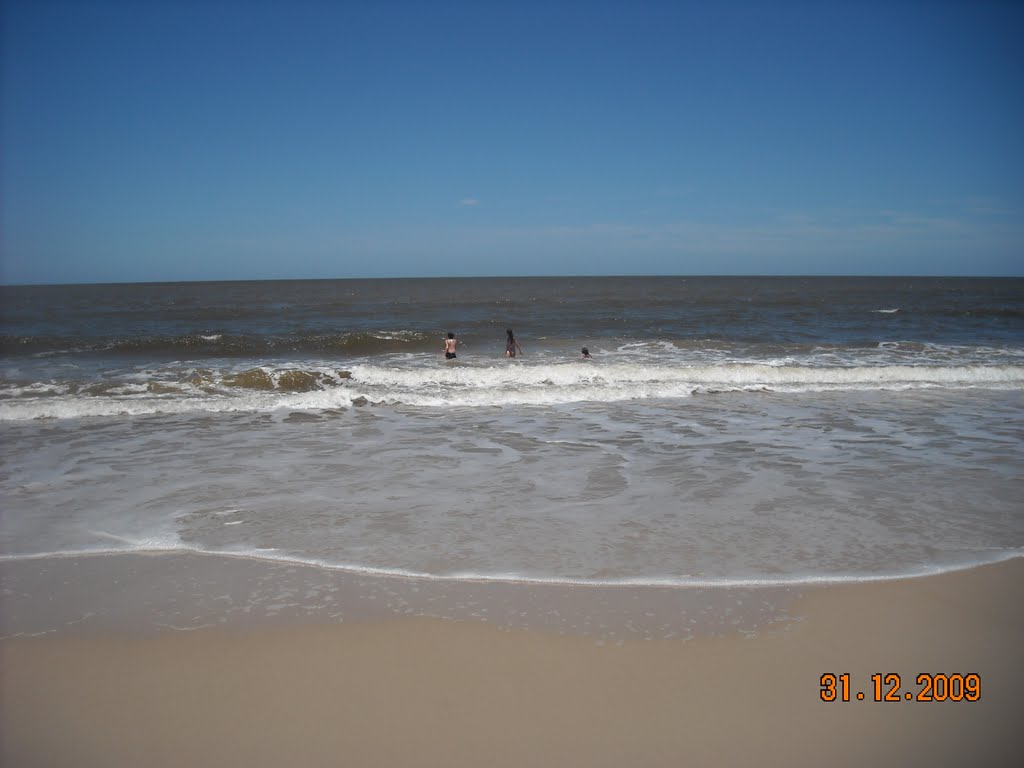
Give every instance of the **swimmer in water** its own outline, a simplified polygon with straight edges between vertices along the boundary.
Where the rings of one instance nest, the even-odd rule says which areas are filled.
[[[505,355],[510,358],[516,357],[517,351],[522,355],[522,349],[514,337],[512,329],[506,329],[507,337]]]
[[[457,343],[453,332],[449,332],[444,342],[444,354],[446,359],[449,360],[456,359],[456,349]]]

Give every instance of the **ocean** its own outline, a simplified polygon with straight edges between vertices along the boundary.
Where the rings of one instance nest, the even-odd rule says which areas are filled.
[[[236,282],[2,287],[2,357],[0,361],[0,559],[11,561],[132,552],[212,553],[325,569],[446,581],[657,586],[778,585],[899,578],[1024,555],[1024,280],[967,278],[627,277],[541,277]],[[509,327],[523,350],[514,360],[503,354]],[[445,361],[443,338],[455,333],[458,359]]]

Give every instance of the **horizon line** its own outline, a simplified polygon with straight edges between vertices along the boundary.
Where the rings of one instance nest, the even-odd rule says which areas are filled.
[[[501,274],[440,276],[432,275],[321,277],[220,278],[90,281],[78,281],[51,283],[39,282],[10,283],[0,280],[0,288],[57,287],[81,286],[209,284],[215,283],[302,282],[420,280],[450,281],[454,280],[545,279],[647,279],[668,278],[699,279],[945,279],[1024,279],[1024,274],[968,274],[856,273],[840,274],[818,273],[684,273],[602,274],[569,273],[565,274]]]

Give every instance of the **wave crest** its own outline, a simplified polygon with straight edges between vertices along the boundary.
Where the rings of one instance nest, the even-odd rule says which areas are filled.
[[[283,408],[314,411],[368,404],[401,405],[416,407],[482,407],[683,398],[734,392],[784,393],[943,389],[1024,390],[1024,366],[963,366],[905,365],[840,367],[727,363],[710,365],[594,364],[573,362],[553,364],[441,365],[354,365],[345,370],[328,367],[279,368],[259,366],[241,370],[158,368],[131,375],[86,382],[10,382],[0,390],[0,420],[172,412],[267,411]]]

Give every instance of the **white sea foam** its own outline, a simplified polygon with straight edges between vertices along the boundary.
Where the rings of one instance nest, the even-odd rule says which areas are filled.
[[[618,402],[627,400],[689,398],[696,394],[763,391],[785,393],[927,389],[977,389],[1012,390],[1024,388],[1024,366],[1010,365],[922,365],[800,366],[788,358],[760,363],[730,363],[707,365],[602,364],[576,363],[468,366],[400,366],[365,364],[350,366],[351,378],[310,392],[263,391],[222,386],[210,393],[197,386],[179,384],[177,394],[151,390],[141,381],[128,381],[107,387],[99,394],[70,393],[65,386],[34,383],[27,386],[6,388],[6,398],[0,402],[0,422],[52,417],[58,419],[163,413],[226,412],[268,412],[279,409],[308,410],[345,408],[362,399],[371,403],[423,407],[477,407],[519,405],[548,405],[582,402]],[[285,370],[266,369],[268,380],[276,384]],[[330,369],[318,371],[329,377]]]

